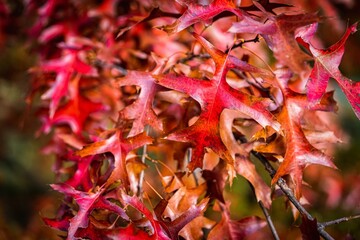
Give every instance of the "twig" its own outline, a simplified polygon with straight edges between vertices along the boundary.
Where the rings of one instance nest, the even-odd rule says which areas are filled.
[[[360,218],[360,215],[357,215],[353,216],[345,217],[330,221],[321,223],[323,227],[326,227],[334,224],[338,224],[343,222],[347,222],[347,221],[355,219]]]
[[[263,204],[261,200],[258,203],[260,206],[264,214],[269,227],[272,233],[275,240],[280,240],[280,239],[273,223],[271,217],[268,212],[264,205]]]
[[[231,47],[225,50],[226,55],[228,52],[229,54],[229,51],[239,47],[240,47],[244,46],[242,45],[246,43],[252,42],[256,43],[260,41],[260,39],[259,35],[256,35],[256,37],[252,39],[246,40],[241,40],[239,43],[235,44]]]
[[[210,58],[210,54],[194,54],[190,52],[188,53],[186,53],[186,57],[178,60],[177,63],[184,63],[193,59],[198,58],[203,58],[207,59]]]
[[[187,150],[187,154],[186,156],[188,164],[191,160],[192,158],[192,148],[188,148]],[[192,170],[193,179],[194,177],[195,185],[198,186],[199,184],[199,182],[195,172],[193,171]]]
[[[140,173],[138,185],[138,190],[137,194],[142,198],[143,188],[144,175],[144,171],[143,169]],[[147,155],[147,145],[146,143],[143,147],[143,151],[141,157],[141,161],[144,165]],[[149,127],[147,126],[146,125],[145,129],[147,136],[149,133]]]
[[[314,219],[310,213],[301,205],[294,195],[292,191],[289,187],[286,182],[283,178],[279,178],[277,182],[277,184],[283,192],[292,203],[295,206],[302,216],[304,216],[311,221],[315,220]],[[276,171],[273,167],[264,156],[257,152],[253,151],[250,152],[255,156],[255,157],[259,159],[261,163],[265,166],[265,168],[269,173],[272,178],[273,178],[276,173]],[[333,240],[333,238],[324,230],[325,226],[321,223],[317,223],[317,228],[320,235],[326,240]]]

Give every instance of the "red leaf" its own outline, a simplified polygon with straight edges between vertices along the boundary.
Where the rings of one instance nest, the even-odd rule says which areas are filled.
[[[310,60],[310,57],[303,52],[298,45],[295,38],[295,31],[299,28],[318,21],[319,17],[315,14],[311,13],[311,14],[286,15],[284,14],[274,16],[268,15],[269,19],[264,23],[261,22],[252,18],[246,18],[239,21],[240,22],[233,23],[233,26],[229,30],[230,32],[239,33],[252,33],[261,34],[264,38],[280,64],[287,66],[296,73],[303,75],[307,68],[306,60]]]
[[[74,50],[66,50],[61,58],[53,60],[48,60],[41,66],[41,70],[45,72],[56,72],[56,77],[55,82],[47,92],[42,95],[42,99],[50,99],[50,118],[53,117],[61,99],[68,94],[68,90],[69,84],[71,79],[75,73],[86,74],[94,74],[94,69],[90,66],[81,61],[78,56],[78,51]]]
[[[161,228],[160,223],[156,220],[154,219],[153,215],[145,206],[140,200],[140,199],[135,196],[130,196],[125,193],[121,190],[121,199],[124,205],[129,205],[133,207],[137,210],[142,213],[151,224],[153,228],[152,235],[154,235],[155,239],[164,240],[170,239]]]
[[[127,138],[124,138],[120,129],[111,131],[113,134],[107,139],[102,141],[96,142],[86,146],[81,150],[77,151],[76,154],[82,157],[104,153],[109,152],[113,154],[115,160],[114,165],[114,169],[111,175],[107,181],[107,186],[118,180],[122,180],[126,187],[129,183],[128,176],[126,169],[126,156],[129,152],[146,144],[152,143],[152,139],[145,134],[147,133],[144,132],[135,136]]]
[[[78,191],[71,187],[65,184],[52,184],[51,187],[55,190],[61,192],[70,197],[74,198],[79,207],[79,209],[75,216],[69,221],[70,225],[69,226],[67,239],[74,239],[75,234],[78,228],[87,228],[89,221],[89,215],[93,209],[99,208],[100,209],[107,209],[111,211],[115,212],[121,217],[126,220],[128,220],[128,216],[126,214],[124,210],[115,204],[105,199],[102,195],[104,189],[100,189],[100,190],[94,193],[90,193]]]
[[[55,219],[43,218],[44,223],[52,228],[57,229],[61,231],[67,231],[70,225],[71,216],[65,216],[65,217],[59,220]]]
[[[93,187],[93,183],[92,185],[89,169],[90,165],[94,158],[93,156],[85,157],[81,158],[77,156],[71,156],[72,159],[77,162],[77,167],[75,172],[73,176],[66,181],[65,184],[67,184],[73,187],[74,188],[78,188],[80,187],[86,191],[90,191]]]
[[[360,119],[360,82],[355,82],[343,76],[340,71],[339,67],[345,48],[344,46],[349,36],[357,31],[357,23],[356,23],[349,27],[343,37],[338,42],[326,49],[319,49],[312,45],[310,41],[315,32],[314,30],[315,24],[312,28],[304,29],[302,33],[298,33],[308,45],[309,43],[309,48],[315,59],[315,64],[308,81],[307,86],[309,100],[314,104],[318,102],[324,94],[330,77],[336,80],[342,90],[345,94],[353,109],[357,117]]]
[[[73,83],[69,86],[71,91],[73,95],[69,101],[63,106],[57,109],[53,117],[47,118],[42,128],[45,133],[49,132],[52,125],[64,124],[64,123],[70,126],[72,130],[75,134],[79,134],[82,132],[83,126],[85,122],[92,113],[104,110],[107,108],[100,103],[95,103],[82,96],[80,92],[78,84],[79,82],[79,78],[73,79]]]
[[[226,81],[226,74],[230,68],[234,68],[259,74],[264,74],[265,72],[242,61],[231,57],[227,62],[227,55],[217,49],[203,38],[201,36],[195,35],[198,40],[215,61],[216,69],[212,79],[208,81],[183,76],[165,75],[154,76],[158,84],[176,90],[186,93],[199,102],[202,111],[197,121],[191,126],[182,130],[175,132],[165,137],[170,140],[185,142],[191,142],[195,147],[193,153],[192,160],[188,166],[191,171],[198,167],[202,167],[202,159],[205,152],[205,148],[210,148],[229,163],[232,164],[234,160],[227,150],[220,137],[219,128],[219,120],[221,113],[225,108],[237,110],[249,116],[263,126],[270,126],[279,131],[279,125],[267,109],[271,101],[242,93],[230,87]]]
[[[129,240],[137,240],[141,239],[146,240],[155,240],[160,239],[155,234],[150,236],[149,234],[142,230],[141,230],[131,223],[127,227],[123,228],[117,228],[107,231],[106,236],[111,239],[116,240],[120,240],[124,239]]]
[[[211,20],[217,15],[226,11],[233,13],[240,18],[244,18],[243,17],[244,12],[241,10],[236,8],[235,4],[230,0],[215,0],[208,5],[203,5],[192,2],[189,3],[187,9],[182,16],[177,19],[174,23],[169,26],[166,26],[164,29],[171,34],[179,32],[188,27],[198,22],[206,22]]]
[[[282,125],[286,146],[286,150],[284,159],[272,180],[272,184],[276,183],[279,177],[289,174],[295,186],[295,195],[299,200],[301,196],[302,179],[303,171],[305,167],[311,164],[318,164],[334,168],[337,168],[333,163],[331,158],[312,146],[306,138],[301,126],[301,120],[304,111],[308,105],[307,99],[305,95],[295,93],[288,88],[287,84],[290,78],[289,72],[285,71],[278,71],[278,80],[281,90],[284,95],[284,106],[278,117],[278,119]],[[329,106],[323,107],[318,105],[318,109],[325,110]]]
[[[154,80],[149,73],[136,71],[128,71],[125,77],[118,79],[117,86],[136,85],[141,87],[140,93],[137,100],[136,100],[129,106],[128,106],[120,112],[120,117],[124,119],[133,120],[132,128],[129,134],[130,137],[140,133],[140,132],[144,131],[144,126],[148,125],[152,126],[155,130],[162,131],[162,123],[157,117],[153,109],[152,108],[154,97],[157,91],[158,87],[154,82]]]
[[[192,231],[193,228],[197,228],[198,230],[207,225],[209,221],[203,220],[206,222],[193,222],[197,217],[201,217],[201,215],[206,209],[209,199],[204,197],[198,204],[199,197],[203,194],[206,186],[202,184],[196,188],[189,189],[184,186],[178,189],[174,194],[168,201],[163,199],[159,203],[154,210],[157,217],[160,222],[161,226],[167,231],[169,236],[173,239],[178,239],[179,232],[185,232]]]

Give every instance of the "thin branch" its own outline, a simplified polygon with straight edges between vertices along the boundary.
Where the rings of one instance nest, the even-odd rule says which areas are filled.
[[[330,221],[321,223],[323,227],[326,227],[331,225],[338,224],[343,222],[347,222],[347,221],[360,218],[360,215],[357,215],[353,216],[345,217]]]
[[[186,157],[187,159],[188,164],[191,160],[192,158],[192,148],[188,148],[187,151]],[[195,172],[193,170],[192,173],[195,183],[196,186],[199,186],[199,182]]]
[[[277,182],[277,184],[290,201],[295,206],[302,216],[304,216],[311,221],[315,220],[314,219],[310,213],[301,205],[294,195],[292,191],[289,187],[286,182],[283,178],[279,178]],[[263,155],[257,152],[253,151],[250,152],[265,166],[265,168],[269,173],[272,178],[273,178],[276,173],[276,171],[273,167]],[[326,240],[333,240],[333,238],[324,230],[325,226],[321,223],[317,223],[317,228],[320,235]]]
[[[273,223],[271,217],[268,212],[267,210],[263,204],[261,200],[258,203],[262,210],[264,214],[269,227],[272,233],[275,240],[280,240],[280,239]]]
[[[242,39],[239,43],[235,44],[231,47],[225,50],[225,52],[226,54],[230,52],[230,50],[232,50],[239,47],[241,48],[243,45],[243,44],[247,43],[252,42],[256,43],[260,41],[260,39],[259,35],[256,35],[256,37],[252,39],[246,40]]]
[[[143,188],[144,175],[145,173],[143,169],[140,173],[138,185],[138,191],[137,193],[140,198],[142,198]],[[143,147],[143,151],[141,157],[141,161],[144,165],[147,155],[147,145],[146,143]],[[147,126],[146,125],[145,129],[147,136],[149,133],[149,127]]]
[[[188,53],[186,53],[186,57],[178,60],[177,63],[184,63],[193,59],[198,58],[202,58],[207,59],[211,57],[210,54],[204,53],[206,54],[194,54],[190,52]]]

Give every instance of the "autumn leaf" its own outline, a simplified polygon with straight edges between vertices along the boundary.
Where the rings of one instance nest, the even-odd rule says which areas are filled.
[[[93,209],[99,208],[100,209],[107,209],[116,213],[121,217],[126,220],[128,220],[128,217],[123,209],[115,204],[106,199],[102,196],[104,188],[93,193],[89,193],[83,192],[76,190],[70,186],[65,184],[52,184],[51,186],[53,189],[63,193],[71,197],[75,200],[79,207],[79,209],[75,216],[69,220],[69,227],[68,232],[67,239],[74,239],[75,234],[78,228],[87,228],[89,221],[89,215]]]
[[[49,118],[47,116],[42,129],[45,133],[48,133],[53,125],[63,124],[67,124],[71,128],[73,132],[77,134],[81,134],[85,122],[91,114],[99,111],[103,111],[107,109],[107,107],[100,103],[93,102],[82,96],[80,92],[79,85],[80,80],[78,75],[69,85],[69,90],[72,94],[70,100],[64,105],[59,107],[55,112],[54,116]]]
[[[130,223],[129,225],[124,228],[117,228],[107,231],[104,235],[103,233],[102,237],[106,235],[108,237],[111,239],[118,240],[124,239],[131,240],[139,240],[137,239],[149,240],[162,239],[156,237],[158,236],[154,235],[150,236],[144,231],[136,227],[134,224]]]
[[[252,233],[256,232],[262,228],[266,225],[266,221],[257,217],[248,217],[238,220],[234,220],[230,219],[230,214],[224,204],[220,204],[221,209],[222,209],[221,213],[222,217],[221,221],[211,230],[208,236],[209,240],[223,239],[234,240],[241,240],[246,238],[252,234]]]
[[[171,239],[178,239],[178,237],[180,233],[185,234],[189,232],[194,232],[196,228],[199,231],[201,231],[201,228],[209,225],[209,223],[205,217],[201,218],[205,221],[203,222],[192,222],[194,221],[204,212],[207,206],[208,202],[209,199],[206,198],[196,205],[192,205],[184,212],[181,215],[169,222],[165,220],[162,221],[162,224],[171,237]],[[197,232],[196,235],[200,235],[202,234]]]
[[[72,177],[69,178],[65,183],[74,188],[78,188],[80,187],[84,189],[86,191],[90,191],[93,187],[93,183],[91,182],[91,178],[89,170],[90,165],[93,161],[94,160],[94,156],[89,156],[81,158],[77,156],[69,156],[69,161],[70,159],[74,161],[75,161],[77,165],[76,170]]]
[[[107,186],[111,185],[114,181],[121,180],[126,187],[129,183],[128,175],[126,168],[126,156],[129,152],[146,144],[152,143],[152,139],[146,135],[145,131],[135,136],[127,138],[124,137],[120,129],[112,130],[112,135],[108,139],[101,141],[96,142],[86,146],[82,149],[76,152],[76,154],[82,157],[104,153],[109,152],[113,154],[114,158],[114,169],[111,175],[107,181]]]
[[[315,36],[318,21],[329,21],[317,13],[310,13],[283,3],[266,0],[252,1],[230,0],[144,0],[130,1],[108,0],[98,1],[50,0],[46,1],[25,1],[23,5],[34,24],[28,33],[33,37],[30,44],[37,54],[40,63],[30,71],[34,76],[28,102],[41,106],[42,133],[49,133],[50,142],[43,152],[55,155],[53,170],[57,184],[50,185],[54,190],[63,194],[63,201],[53,218],[43,218],[45,223],[69,239],[233,239],[270,238],[270,230],[264,228],[266,221],[254,215],[261,210],[253,204],[260,202],[269,224],[271,219],[265,211],[271,208],[272,197],[286,196],[284,202],[304,204],[305,196],[311,203],[320,204],[316,188],[303,190],[303,176],[307,166],[320,165],[335,168],[332,157],[334,144],[340,142],[341,131],[334,113],[338,110],[333,91],[327,91],[329,79],[333,78],[344,92],[356,114],[360,119],[360,85],[342,75],[339,68],[345,44],[351,34],[357,32],[357,24],[350,26],[340,41],[324,50],[314,46],[321,34]],[[224,188],[232,184],[234,177],[245,177],[255,194],[250,210],[239,207],[249,193],[243,192],[235,199],[228,199]],[[275,223],[276,230],[281,237],[296,230],[305,239],[318,239],[324,230],[320,222],[303,218],[300,227],[288,230]],[[24,20],[12,22],[15,5],[0,0],[0,28],[0,46],[4,34],[13,33],[12,28]],[[346,186],[339,180],[328,176],[319,168],[312,167],[306,170],[306,181],[320,176],[322,190],[329,185]],[[273,178],[271,184],[281,184],[272,194],[267,177],[255,163],[257,157]],[[312,4],[325,6],[331,0],[317,0]],[[293,214],[297,217],[299,207],[292,203]],[[338,188],[336,203],[342,198]],[[327,14],[329,8],[322,7]],[[304,0],[298,6],[306,5]]]
[[[257,19],[253,18],[246,18],[234,23],[233,24],[229,31],[235,33],[249,33],[260,34],[265,40],[279,62],[281,64],[288,67],[296,73],[302,76],[306,74],[308,68],[306,61],[311,60],[311,58],[300,49],[295,37],[295,31],[301,27],[317,22],[319,18],[316,14],[310,13],[305,14],[291,15],[282,14],[275,16],[268,16],[269,19],[264,23]]]
[[[349,27],[342,38],[336,43],[326,49],[319,49],[312,45],[310,41],[315,33],[316,25],[312,25],[311,27],[302,29],[304,30],[298,34],[307,45],[310,51],[315,59],[315,63],[307,84],[307,90],[309,101],[313,104],[317,103],[325,93],[330,78],[335,79],[344,93],[352,107],[357,117],[360,119],[360,108],[359,104],[360,100],[360,83],[347,78],[340,73],[339,67],[345,48],[345,44],[349,36],[357,31],[357,22]]]
[[[214,59],[216,68],[212,79],[208,81],[183,76],[169,75],[162,75],[154,76],[157,83],[165,87],[184,92],[196,100],[200,105],[202,111],[197,121],[189,127],[170,134],[165,138],[173,141],[190,142],[196,147],[193,153],[192,160],[188,166],[191,171],[198,167],[202,167],[202,159],[205,152],[205,148],[210,148],[222,158],[226,160],[229,164],[233,164],[233,159],[227,150],[220,137],[219,120],[221,113],[225,108],[238,110],[252,118],[263,126],[270,126],[279,131],[279,125],[275,120],[267,108],[271,101],[267,99],[263,99],[240,92],[230,87],[226,81],[226,74],[230,68],[234,68],[255,73],[262,74],[265,72],[242,61],[237,59],[231,58],[227,62],[227,55],[217,49],[203,38],[195,34],[195,37],[212,57]]]
[[[93,68],[79,59],[78,54],[79,50],[70,49],[65,51],[63,56],[58,59],[49,60],[45,62],[41,65],[40,69],[45,72],[56,72],[56,77],[55,81],[52,85],[49,90],[42,95],[42,99],[50,99],[50,112],[49,114],[50,118],[53,118],[55,113],[62,98],[68,94],[68,90],[70,82],[76,73],[80,74],[91,75],[95,73]]]
[[[171,34],[177,33],[194,24],[198,22],[204,22],[206,23],[212,20],[216,16],[221,13],[228,11],[234,14],[239,18],[243,18],[244,12],[241,10],[236,8],[235,4],[230,0],[215,0],[208,5],[202,5],[191,1],[188,5],[187,9],[173,24],[164,27],[164,30]]]
[[[236,118],[244,118],[243,114],[233,110],[226,110],[222,112],[220,119],[220,125],[222,129],[220,133],[222,140],[231,154],[235,160],[234,170],[240,175],[248,180],[254,188],[255,194],[258,201],[262,201],[267,208],[270,208],[271,203],[270,196],[270,187],[266,185],[264,181],[257,172],[254,165],[251,161],[249,152],[252,147],[250,143],[245,143],[241,144],[235,138],[232,131],[233,123]]]
[[[128,71],[126,75],[122,78],[116,80],[116,86],[136,85],[141,87],[140,93],[137,100],[134,101],[131,105],[124,108],[120,113],[121,119],[133,120],[133,124],[130,132],[129,133],[129,138],[144,131],[146,125],[152,126],[156,131],[162,131],[162,123],[157,116],[154,111],[152,107],[155,95],[159,87],[155,84],[151,74],[145,72],[135,71]]]
[[[129,205],[133,207],[144,215],[145,218],[150,222],[152,227],[150,236],[151,235],[155,237],[155,239],[164,240],[170,239],[161,227],[160,223],[156,220],[155,220],[153,215],[140,200],[140,199],[135,196],[130,196],[125,193],[126,192],[120,191],[120,196],[121,200],[124,205]]]
[[[284,95],[284,107],[277,117],[282,126],[284,134],[286,147],[285,156],[272,180],[272,184],[275,184],[279,178],[288,174],[293,181],[295,186],[295,196],[300,200],[301,192],[303,171],[305,167],[311,164],[317,164],[329,167],[336,168],[336,167],[333,163],[331,158],[312,146],[306,138],[301,126],[301,118],[308,103],[307,99],[305,95],[296,93],[289,89],[287,86],[291,74],[287,70],[280,71],[279,69],[277,78],[280,88]],[[333,109],[331,106],[318,104],[317,106],[313,106],[313,110],[327,110],[332,111]]]

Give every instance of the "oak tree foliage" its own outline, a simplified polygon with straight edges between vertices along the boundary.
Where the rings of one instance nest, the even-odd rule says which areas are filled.
[[[33,79],[32,97],[39,95],[44,108],[38,112],[43,125],[38,133],[51,134],[52,139],[48,147],[56,156],[54,171],[57,180],[51,187],[65,196],[56,217],[44,218],[46,224],[65,233],[67,239],[87,238],[92,239],[244,239],[254,234],[270,237],[264,216],[245,216],[241,219],[232,219],[230,207],[232,201],[224,193],[225,186],[231,185],[236,178],[244,177],[253,188],[255,201],[261,201],[267,209],[271,208],[273,199],[278,198],[276,183],[281,178],[285,179],[299,202],[305,202],[303,172],[309,165],[337,169],[330,148],[341,141],[337,131],[336,112],[338,108],[329,84],[329,79],[334,79],[352,107],[355,115],[360,118],[360,84],[344,76],[339,69],[347,38],[357,31],[357,23],[348,26],[339,41],[327,48],[320,47],[320,40],[316,34],[318,25],[327,20],[321,13],[307,12],[293,2],[285,1],[272,2],[265,0],[251,2],[227,0],[200,1],[178,0],[136,0],[132,1],[110,0],[97,1],[53,0],[43,1],[29,0],[27,11],[37,13],[36,21],[28,33],[38,41],[39,64],[30,69]],[[258,152],[278,170],[270,183],[257,170],[251,152]],[[318,237],[315,220],[303,219],[299,231],[307,239]],[[298,215],[296,208],[291,205],[295,219]]]

